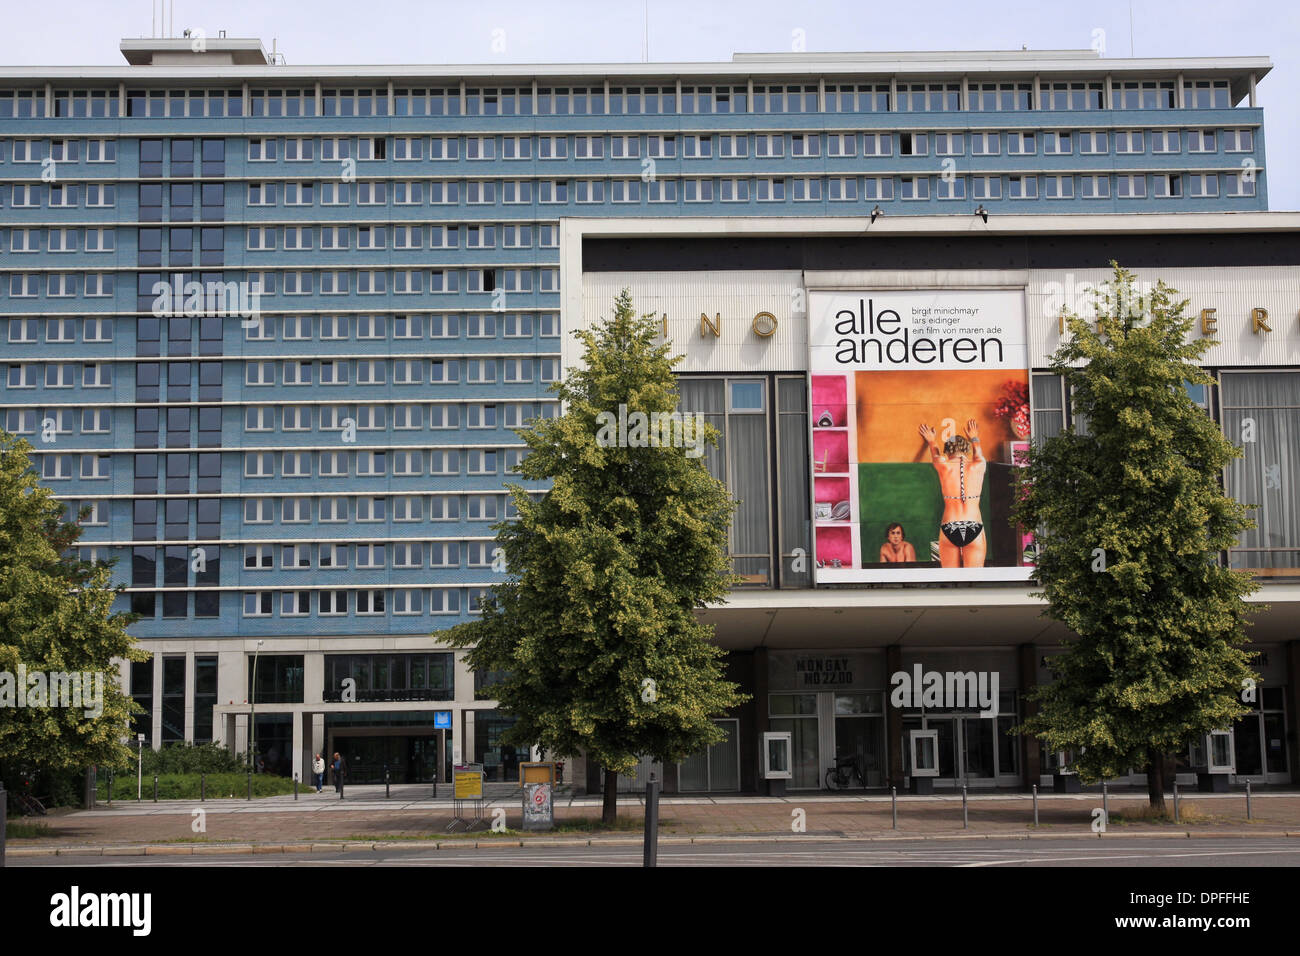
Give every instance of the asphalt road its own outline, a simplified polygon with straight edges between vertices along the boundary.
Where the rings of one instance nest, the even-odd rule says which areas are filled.
[[[823,842],[670,845],[659,847],[659,865],[679,867],[772,866],[931,867],[1163,867],[1300,866],[1300,840],[1260,838],[1173,840],[1108,838],[1104,840],[930,840],[882,844],[839,840]],[[400,848],[358,852],[128,857],[73,856],[10,858],[9,867],[286,867],[319,866],[369,867],[376,866],[609,866],[642,866],[641,846],[611,846],[454,848],[405,850]]]

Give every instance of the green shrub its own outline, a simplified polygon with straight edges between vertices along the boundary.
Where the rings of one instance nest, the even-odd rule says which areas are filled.
[[[247,798],[248,778],[245,772],[230,773],[206,773],[206,798],[211,799]],[[158,799],[200,799],[201,775],[194,774],[158,774]],[[252,793],[255,798],[293,793],[293,779],[269,774],[253,774],[252,779]],[[113,777],[113,801],[135,801],[137,794],[137,776],[133,773]],[[144,801],[153,801],[153,774],[147,772],[143,779],[142,793]],[[107,780],[103,779],[99,800],[107,801]]]

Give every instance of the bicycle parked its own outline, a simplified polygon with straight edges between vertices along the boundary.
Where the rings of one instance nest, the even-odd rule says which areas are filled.
[[[825,781],[827,789],[833,790],[850,788],[855,777],[861,789],[867,787],[865,773],[860,755],[855,754],[849,757],[837,757],[834,765],[826,771]]]

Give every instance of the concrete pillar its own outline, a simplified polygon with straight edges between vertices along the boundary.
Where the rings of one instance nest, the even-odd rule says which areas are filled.
[[[902,745],[902,715],[901,710],[890,705],[886,694],[885,708],[887,744],[887,777],[889,785],[903,789],[904,767]],[[902,670],[901,655],[901,646],[894,644],[885,648],[885,674],[891,675]]]
[[[162,732],[163,660],[163,655],[160,651],[154,653],[152,660],[153,686],[151,729],[145,742],[146,746],[150,746],[156,749],[161,748]]]
[[[1037,675],[1038,655],[1036,646],[1032,644],[1022,644],[1017,647],[1020,691],[1019,697],[1020,715],[1021,720],[1037,712],[1038,704],[1026,700],[1027,694],[1037,686]],[[1022,773],[1022,782],[1027,790],[1038,782],[1041,773],[1039,741],[1036,737],[1021,735],[1018,740]]]
[[[1286,643],[1285,648],[1284,696],[1285,721],[1292,730],[1287,734],[1290,774],[1292,783],[1300,778],[1300,736],[1294,729],[1300,716],[1300,641],[1293,640]]]
[[[752,744],[748,749],[750,756],[746,761],[743,735],[741,741],[742,751],[742,789],[749,789],[747,768],[750,759],[754,761],[753,768],[754,789],[761,793],[766,792],[766,784],[762,776],[764,756],[763,751],[764,734],[770,730],[769,702],[770,686],[770,672],[769,653],[767,647],[757,647],[753,654],[753,688],[754,738]]]
[[[325,732],[325,715],[321,713],[311,713],[304,716],[304,723],[310,721],[309,736],[305,744],[310,760],[318,750],[329,761],[332,751],[328,751]]]
[[[194,650],[186,651],[185,660],[185,692],[184,715],[184,739],[188,742],[194,742],[195,724],[195,701],[196,663]]]
[[[305,782],[310,780],[310,768],[313,754],[307,750],[306,735],[304,731],[311,716],[300,711],[295,711],[292,717],[292,746],[290,762],[290,772],[298,774],[298,781]]]
[[[304,703],[311,704],[321,703],[323,699],[325,675],[324,653],[320,651],[307,651],[303,653],[304,663]]]

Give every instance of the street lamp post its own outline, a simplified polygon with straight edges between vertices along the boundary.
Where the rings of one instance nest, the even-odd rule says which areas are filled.
[[[250,739],[248,762],[251,771],[253,764],[253,755],[255,748],[255,702],[257,661],[263,641],[259,639],[256,645],[252,673],[252,686],[250,690],[250,723],[249,727]]]

